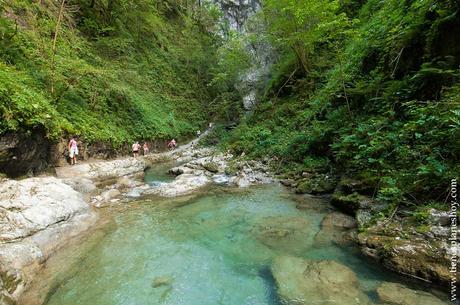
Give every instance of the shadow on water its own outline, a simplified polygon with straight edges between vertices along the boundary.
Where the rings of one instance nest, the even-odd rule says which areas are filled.
[[[266,286],[267,290],[267,305],[284,305],[277,292],[276,283],[272,273],[269,266],[264,266],[259,270],[258,275],[263,281]]]

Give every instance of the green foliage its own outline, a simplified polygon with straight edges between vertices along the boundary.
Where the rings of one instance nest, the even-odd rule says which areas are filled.
[[[190,135],[207,123],[211,112],[206,105],[213,97],[207,85],[212,77],[210,70],[216,62],[215,52],[220,40],[211,31],[217,20],[206,8],[182,1],[154,2],[141,0],[131,1],[119,0],[107,1],[72,0],[66,2],[61,24],[57,24],[60,1],[48,1],[10,0],[5,3],[0,12],[0,102],[1,113],[0,132],[31,132],[37,128],[45,129],[50,138],[56,138],[68,133],[80,134],[85,141],[100,141],[109,142],[116,146],[135,139],[160,139]],[[55,29],[58,29],[55,55],[52,48]]]
[[[250,118],[246,118],[227,138],[225,147],[239,153],[243,152],[253,157],[271,156],[279,160],[278,170],[298,177],[302,171],[331,172],[371,180],[376,187],[378,198],[394,207],[400,203],[418,205],[446,198],[450,178],[458,176],[460,149],[460,87],[459,82],[460,46],[455,28],[458,21],[458,6],[448,1],[382,1],[378,0],[356,1],[267,1],[264,9],[269,34],[277,47],[279,61],[272,66],[272,78],[267,84],[265,97]],[[302,69],[306,73],[290,73]]]

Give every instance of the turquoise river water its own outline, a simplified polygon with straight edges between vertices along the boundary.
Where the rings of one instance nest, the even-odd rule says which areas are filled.
[[[84,243],[77,248],[86,250],[79,253],[77,261],[53,287],[46,299],[46,305],[279,305],[284,303],[277,296],[275,283],[270,271],[270,265],[273,258],[279,255],[293,255],[305,258],[335,260],[351,268],[358,275],[360,288],[376,302],[375,290],[381,281],[400,281],[401,279],[361,257],[358,250],[352,247],[338,246],[332,242],[331,232],[320,232],[322,218],[332,210],[323,199],[294,195],[279,186],[270,185],[242,191],[223,187],[212,188],[197,196],[180,200],[164,200],[152,198],[130,203],[124,209],[111,211],[114,220],[105,226],[103,236],[85,248]],[[171,180],[164,173],[164,166],[146,173],[148,182]],[[278,228],[287,230],[295,228],[295,232],[287,238],[278,238],[267,232],[267,228]]]

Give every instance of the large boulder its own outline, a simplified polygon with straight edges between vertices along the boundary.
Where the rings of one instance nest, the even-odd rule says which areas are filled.
[[[52,177],[32,178],[18,181],[8,180],[0,182],[0,296],[1,304],[14,304],[22,291],[28,287],[40,266],[55,250],[61,247],[71,238],[80,234],[95,223],[97,216],[83,199],[82,195],[70,186],[59,179]]]
[[[377,289],[377,293],[380,299],[384,304],[393,305],[447,305],[448,303],[443,301],[431,294],[423,291],[409,289],[403,285],[395,283],[383,282]]]
[[[358,288],[358,280],[355,273],[347,267],[334,261],[316,261],[287,256],[282,256],[274,259],[271,270],[275,279],[280,297],[289,303],[294,305],[327,304],[355,305],[370,304],[368,297]]]
[[[191,174],[184,174],[180,175],[173,181],[169,183],[165,183],[155,188],[146,191],[144,194],[154,194],[165,197],[172,197],[179,196],[188,195],[197,190],[210,184],[212,179],[203,174],[199,175]]]
[[[451,275],[449,271],[450,261],[451,249],[446,241],[441,239],[429,238],[425,235],[411,233],[408,229],[403,227],[400,221],[395,221],[388,223],[380,222],[364,231],[359,234],[357,239],[364,254],[380,262],[387,268],[399,273],[430,281],[447,285],[450,283]]]

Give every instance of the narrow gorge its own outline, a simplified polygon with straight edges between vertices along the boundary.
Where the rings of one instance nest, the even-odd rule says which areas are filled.
[[[456,1],[302,0],[169,0],[165,1],[87,0],[0,0],[0,305],[308,305],[312,304],[373,305],[437,305],[458,304],[457,292],[459,244],[457,186],[460,150],[460,6]]]

